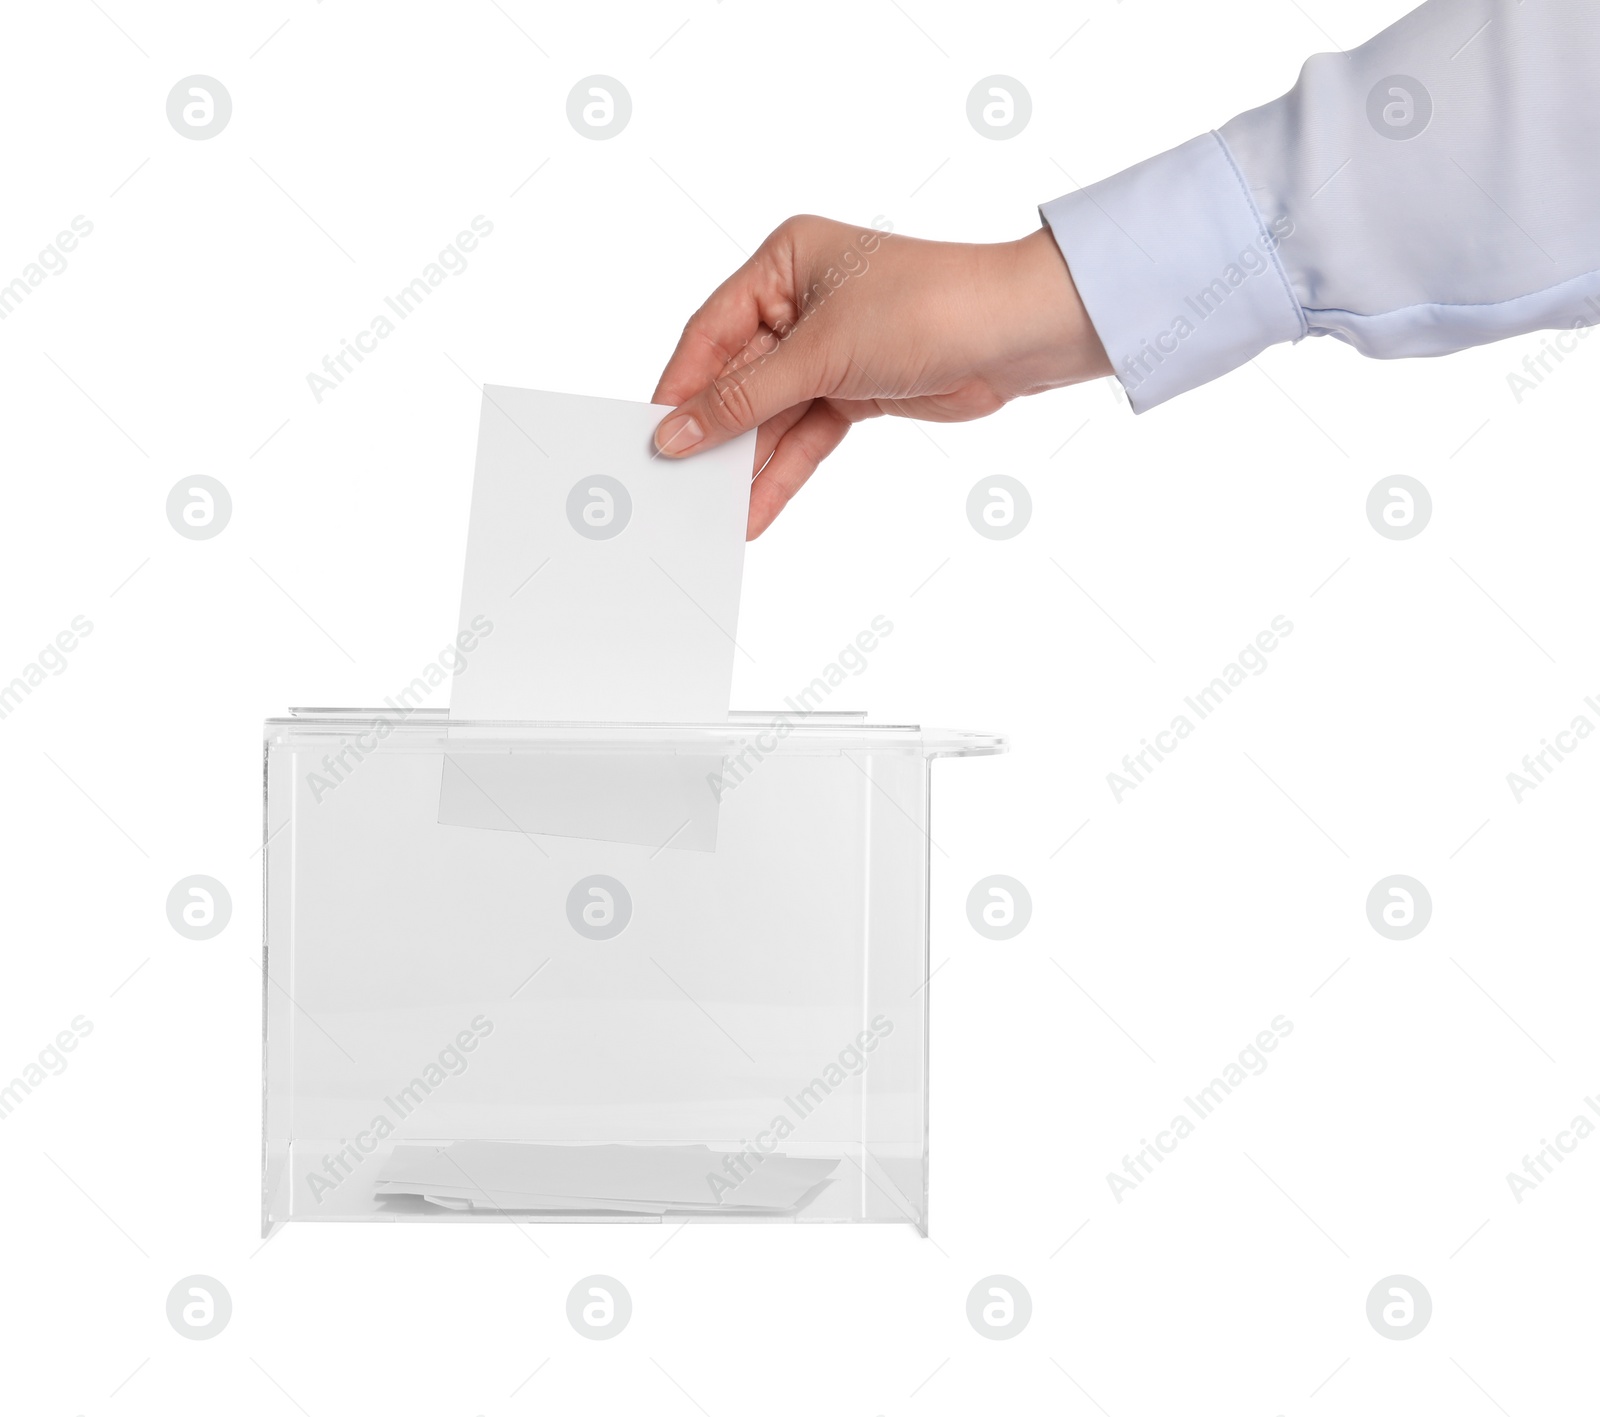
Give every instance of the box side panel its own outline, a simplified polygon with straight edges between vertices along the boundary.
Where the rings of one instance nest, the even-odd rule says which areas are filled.
[[[292,833],[294,783],[291,768],[292,755],[269,743],[265,756],[263,851],[263,942],[261,963],[263,995],[263,1172],[262,1176],[263,1234],[289,1217],[288,1179],[290,1152],[294,1133],[293,1102],[294,1097],[292,980],[294,911]]]
[[[863,1208],[871,1218],[905,1220],[926,1229],[928,948],[927,941],[928,819],[926,759],[886,753],[866,759],[870,787],[867,830],[869,855],[863,1016],[869,1028],[880,1033],[892,1028],[871,1059],[861,1138],[865,1162],[860,1179]]]

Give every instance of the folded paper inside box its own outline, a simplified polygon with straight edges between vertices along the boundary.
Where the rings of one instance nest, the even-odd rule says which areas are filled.
[[[375,1190],[378,1197],[411,1197],[451,1210],[606,1213],[653,1215],[733,1212],[755,1216],[793,1214],[828,1185],[838,1158],[800,1158],[778,1153],[716,1151],[706,1145],[553,1145],[490,1141],[457,1141],[446,1144],[398,1144],[378,1174]]]

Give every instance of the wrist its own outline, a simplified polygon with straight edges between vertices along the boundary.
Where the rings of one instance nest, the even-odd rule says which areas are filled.
[[[1112,367],[1060,251],[1048,228],[1042,227],[1025,238],[996,247],[1001,306],[997,331],[1008,347],[1008,362],[1020,385],[1016,392],[1033,393],[1113,374]]]

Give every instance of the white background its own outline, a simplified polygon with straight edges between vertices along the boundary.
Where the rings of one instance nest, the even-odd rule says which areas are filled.
[[[291,703],[372,703],[407,682],[453,634],[481,381],[645,399],[688,313],[785,214],[808,210],[930,237],[1000,241],[1033,228],[1035,204],[1185,139],[1287,89],[1306,53],[1358,43],[1402,12],[1393,0],[1068,0],[1053,6],[716,4],[164,5],[114,0],[6,10],[4,282],[82,213],[95,231],[0,327],[5,483],[0,533],[0,681],[20,672],[78,614],[95,630],[0,728],[5,797],[0,1073],[8,1078],[81,1013],[94,1032],[0,1127],[0,1193],[7,1211],[0,1404],[27,1414],[680,1412],[1463,1413],[1571,1411],[1591,1382],[1599,1138],[1517,1204],[1505,1179],[1596,1092],[1593,739],[1518,805],[1505,775],[1600,692],[1594,624],[1593,350],[1584,348],[1518,404],[1506,381],[1538,335],[1441,361],[1377,364],[1329,341],[1288,348],[1137,420],[1108,383],[1040,397],[976,425],[863,425],[748,555],[735,705],[774,707],[881,613],[896,626],[848,695],[878,719],[1010,732],[1013,754],[935,768],[931,1227],[723,1227],[291,1226],[260,1248],[258,1198],[260,720]],[[1278,614],[1295,628],[1255,677],[1119,805],[1105,776]],[[320,405],[305,379],[479,213],[495,225],[470,262]],[[1278,1014],[1295,1031],[1139,1189],[1116,1201],[1105,1178]],[[966,891],[991,872],[1025,881],[1035,914],[1022,936],[994,944],[967,925]],[[630,1288],[635,1316],[616,1340],[586,1342],[564,1317],[570,1285],[600,1271]],[[1008,543],[976,536],[964,512],[974,482],[1003,471],[1031,489],[1033,523]],[[1433,522],[1410,542],[1379,537],[1363,511],[1372,484],[1404,471],[1432,490]],[[218,939],[193,944],[167,925],[167,891],[195,872],[226,883],[235,915]],[[214,541],[179,538],[163,512],[174,482],[203,472],[229,487],[234,517]],[[166,1322],[167,1291],[195,1272],[227,1285],[234,1317],[215,1340],[189,1343]],[[1423,880],[1435,906],[1426,931],[1397,944],[1367,924],[1367,891],[1393,872]],[[983,1339],[964,1316],[972,1283],[1003,1272],[1028,1287],[1034,1319],[1009,1342]],[[614,140],[586,141],[564,116],[569,88],[596,72],[628,87],[634,117]],[[1030,89],[1033,121],[1011,141],[986,141],[965,117],[972,84],[998,72]],[[166,94],[191,73],[219,78],[234,102],[227,130],[196,143],[168,125]],[[1427,1330],[1397,1343],[1368,1324],[1367,1292],[1389,1274],[1413,1275],[1434,1300]]]

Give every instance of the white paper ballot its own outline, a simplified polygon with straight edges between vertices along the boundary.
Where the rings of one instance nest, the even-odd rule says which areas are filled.
[[[811,1201],[840,1164],[838,1158],[798,1158],[779,1153],[726,1153],[698,1144],[648,1146],[610,1145],[556,1145],[460,1139],[446,1145],[398,1143],[377,1174],[375,1192],[378,1196],[419,1196],[437,1205],[495,1210],[556,1211],[593,1210],[655,1214],[733,1210],[751,1213],[791,1213]]]
[[[708,852],[716,850],[719,813],[718,791],[709,784],[719,782],[725,764],[721,754],[584,753],[445,754],[438,816],[441,824]]]
[[[722,722],[729,708],[754,439],[753,432],[693,458],[673,462],[656,455],[651,436],[667,407],[490,385],[484,388],[459,628],[478,639],[466,668],[453,680],[451,718],[603,722]]]

